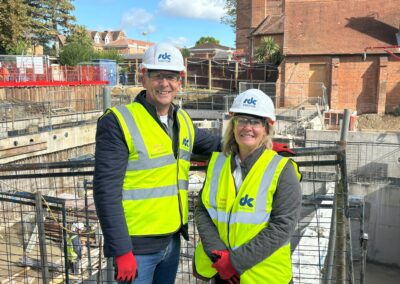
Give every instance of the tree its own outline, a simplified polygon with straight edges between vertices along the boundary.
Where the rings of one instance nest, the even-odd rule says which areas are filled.
[[[188,48],[184,47],[186,48],[183,48],[180,50],[183,57],[184,58],[188,58],[190,56],[190,52]]]
[[[73,33],[67,37],[66,41],[66,45],[61,49],[59,60],[62,65],[74,66],[81,62],[89,61],[94,58],[94,52],[91,39],[90,38],[88,32],[84,26],[76,26]]]
[[[28,8],[24,0],[6,0],[0,2],[0,53],[13,54],[20,54],[25,53],[28,46],[27,34],[26,32],[30,24],[30,20],[28,16]]]
[[[260,46],[256,49],[255,54],[255,60],[260,63],[269,62],[279,65],[282,60],[282,56],[280,52],[280,47],[275,41],[272,37],[263,37],[261,40]]]
[[[117,50],[113,49],[109,49],[107,50],[101,50],[95,51],[93,55],[93,59],[107,59],[116,60],[117,63],[122,63],[123,59],[121,55],[122,54],[119,54]]]
[[[207,43],[219,44],[220,42],[219,40],[215,39],[216,38],[209,36],[205,36],[207,37],[201,37],[197,42],[196,40],[195,46],[198,46],[202,44]]]
[[[89,33],[85,26],[78,25],[74,27],[71,34],[67,36],[66,41],[66,43],[78,43],[86,47],[92,47],[92,40],[90,36],[89,37]]]
[[[30,32],[31,40],[34,44],[46,45],[53,41],[57,41],[57,34],[68,34],[73,27],[73,21],[75,21],[75,17],[71,13],[75,8],[71,2],[73,0],[25,0],[25,1],[29,7],[28,14],[32,21]]]
[[[236,28],[237,10],[237,0],[225,0],[225,5],[226,15],[221,18],[221,23],[229,25],[231,28],[232,26],[233,31],[236,32]]]

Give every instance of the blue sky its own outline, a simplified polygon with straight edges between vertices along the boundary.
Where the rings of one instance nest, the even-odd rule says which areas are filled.
[[[90,30],[123,30],[126,34],[128,38],[155,42],[164,41],[170,42],[180,47],[192,47],[201,36],[211,36],[220,40],[220,44],[234,48],[235,46],[235,35],[231,27],[220,23],[220,19],[224,14],[224,0],[109,0],[75,0],[73,3],[75,7],[74,15],[77,19],[76,23],[85,26]],[[142,34],[147,32],[147,36]]]

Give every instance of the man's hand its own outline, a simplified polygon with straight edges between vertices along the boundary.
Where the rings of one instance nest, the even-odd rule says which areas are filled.
[[[239,283],[240,276],[239,275],[236,271],[231,262],[229,255],[229,251],[227,250],[219,251],[215,250],[211,252],[216,256],[216,260],[213,264],[212,267],[214,267],[218,272],[221,278],[221,279],[226,280],[230,283],[232,284]]]
[[[120,281],[130,281],[134,280],[136,275],[137,265],[136,260],[131,250],[123,255],[115,257],[116,269],[116,275],[115,280]]]

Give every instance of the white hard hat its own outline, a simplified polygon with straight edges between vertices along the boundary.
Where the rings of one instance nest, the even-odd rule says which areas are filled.
[[[157,70],[164,70],[182,72],[180,71],[185,71],[185,67],[183,62],[183,58],[181,52],[177,48],[172,45],[168,43],[159,43],[152,46],[147,49],[144,56],[140,69]]]
[[[71,227],[71,231],[76,232],[79,230],[83,230],[85,226],[83,223],[79,222],[80,223],[74,223]]]
[[[234,101],[229,111],[229,112],[233,113],[237,113],[248,114],[268,118],[275,122],[276,118],[275,113],[275,108],[273,102],[270,97],[260,90],[256,89],[248,89],[237,96]]]

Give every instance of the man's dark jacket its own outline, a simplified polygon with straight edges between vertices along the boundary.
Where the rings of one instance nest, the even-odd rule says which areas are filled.
[[[104,238],[104,253],[106,257],[119,256],[133,249],[133,254],[147,254],[156,252],[165,248],[171,239],[173,234],[160,236],[144,237],[130,237],[126,223],[122,203],[122,188],[128,160],[128,148],[125,141],[123,133],[116,117],[112,112],[108,112],[99,119],[97,127],[96,140],[94,184],[94,199]],[[179,128],[177,121],[177,112],[178,106],[172,105],[169,112],[168,119],[168,127],[162,124],[153,106],[147,102],[145,98],[147,92],[143,91],[136,97],[135,102],[142,104],[146,109],[172,139],[175,157],[179,146],[178,139]],[[208,155],[215,151],[220,151],[220,137],[214,136],[207,131],[194,127],[195,133],[195,137],[193,151],[194,154]],[[180,233],[186,238],[188,238],[187,225],[180,229]]]

